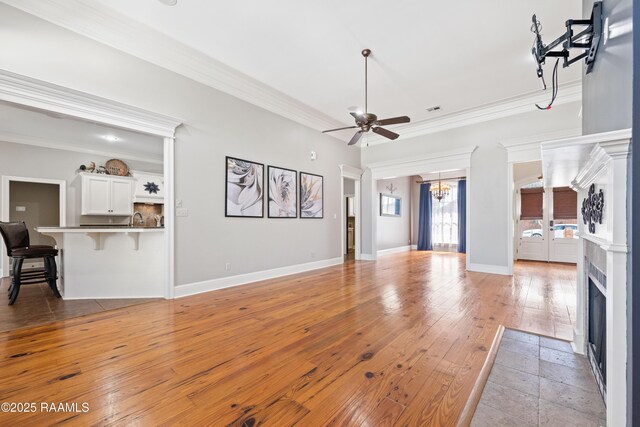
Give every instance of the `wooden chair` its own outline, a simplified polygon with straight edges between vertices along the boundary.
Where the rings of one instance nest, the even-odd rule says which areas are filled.
[[[10,306],[16,301],[21,285],[47,282],[54,295],[59,298],[61,297],[57,287],[57,268],[55,258],[59,251],[52,246],[40,245],[30,245],[29,234],[26,224],[21,221],[19,222],[0,222],[0,233],[4,241],[8,256],[12,258],[13,262],[12,273],[12,280],[8,292]],[[23,272],[22,266],[25,259],[36,259],[43,258],[44,262],[44,269],[30,270]]]

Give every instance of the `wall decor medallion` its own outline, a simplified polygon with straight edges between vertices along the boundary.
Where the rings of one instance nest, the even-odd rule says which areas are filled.
[[[589,233],[595,234],[596,223],[602,224],[603,211],[604,207],[604,195],[601,188],[597,194],[595,191],[595,184],[591,184],[587,196],[583,201],[581,211],[584,224],[588,226]]]
[[[297,172],[293,170],[271,166],[269,164],[268,169],[268,218],[297,218]]]
[[[154,182],[146,182],[148,183],[144,184],[144,190],[150,194],[157,194],[159,190],[159,185]]]
[[[247,217],[262,218],[264,215],[263,192],[263,187],[264,165],[262,164],[231,157],[226,157],[226,180],[225,216],[230,217]]]
[[[323,218],[323,177],[321,176],[308,173],[300,172],[300,195],[299,199],[300,207],[300,218],[315,218],[319,219]]]

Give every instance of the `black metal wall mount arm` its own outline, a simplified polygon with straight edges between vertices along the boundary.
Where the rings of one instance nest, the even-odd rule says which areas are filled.
[[[544,72],[542,67],[545,63],[546,58],[553,57],[563,60],[563,68],[568,67],[579,60],[584,59],[586,65],[585,74],[589,74],[592,71],[598,49],[603,32],[602,15],[602,1],[598,1],[594,3],[590,19],[570,19],[566,21],[566,32],[548,45],[544,45],[540,31],[540,23],[534,13],[532,19],[532,31],[535,35],[534,46],[533,44],[532,52],[537,64],[537,76],[542,79],[545,87],[544,78]],[[576,56],[571,57],[569,49],[580,49],[583,51]],[[582,30],[576,33],[573,26],[585,27]],[[554,75],[554,84],[556,79]]]

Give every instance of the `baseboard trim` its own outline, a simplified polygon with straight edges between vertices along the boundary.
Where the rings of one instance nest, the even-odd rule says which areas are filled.
[[[510,275],[508,266],[502,266],[483,264],[469,263],[467,267],[467,271],[486,273],[501,275]]]
[[[197,282],[176,286],[175,291],[175,298],[179,298],[206,292],[227,288],[280,277],[332,266],[344,263],[343,257],[338,257],[314,262],[283,267],[267,270],[244,274]]]
[[[411,246],[407,245],[407,246],[396,247],[394,248],[390,248],[382,250],[378,250],[377,253],[378,256],[397,253],[409,251],[411,250]]]
[[[367,261],[374,261],[378,258],[377,257],[371,254],[368,254],[362,253],[360,257],[360,260]]]
[[[417,250],[417,245],[412,245],[410,246],[411,250]]]

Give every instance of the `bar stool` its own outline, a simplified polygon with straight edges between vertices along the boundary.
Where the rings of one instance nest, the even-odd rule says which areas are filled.
[[[21,285],[41,283],[46,281],[55,296],[59,298],[61,297],[57,287],[57,268],[55,258],[59,251],[52,246],[40,245],[30,245],[29,234],[26,224],[21,221],[19,222],[0,222],[0,233],[4,241],[8,256],[12,258],[13,262],[12,273],[13,277],[8,291],[9,305],[14,304],[19,293]],[[25,259],[36,259],[43,258],[44,262],[44,269],[31,270],[22,272],[22,266]]]

